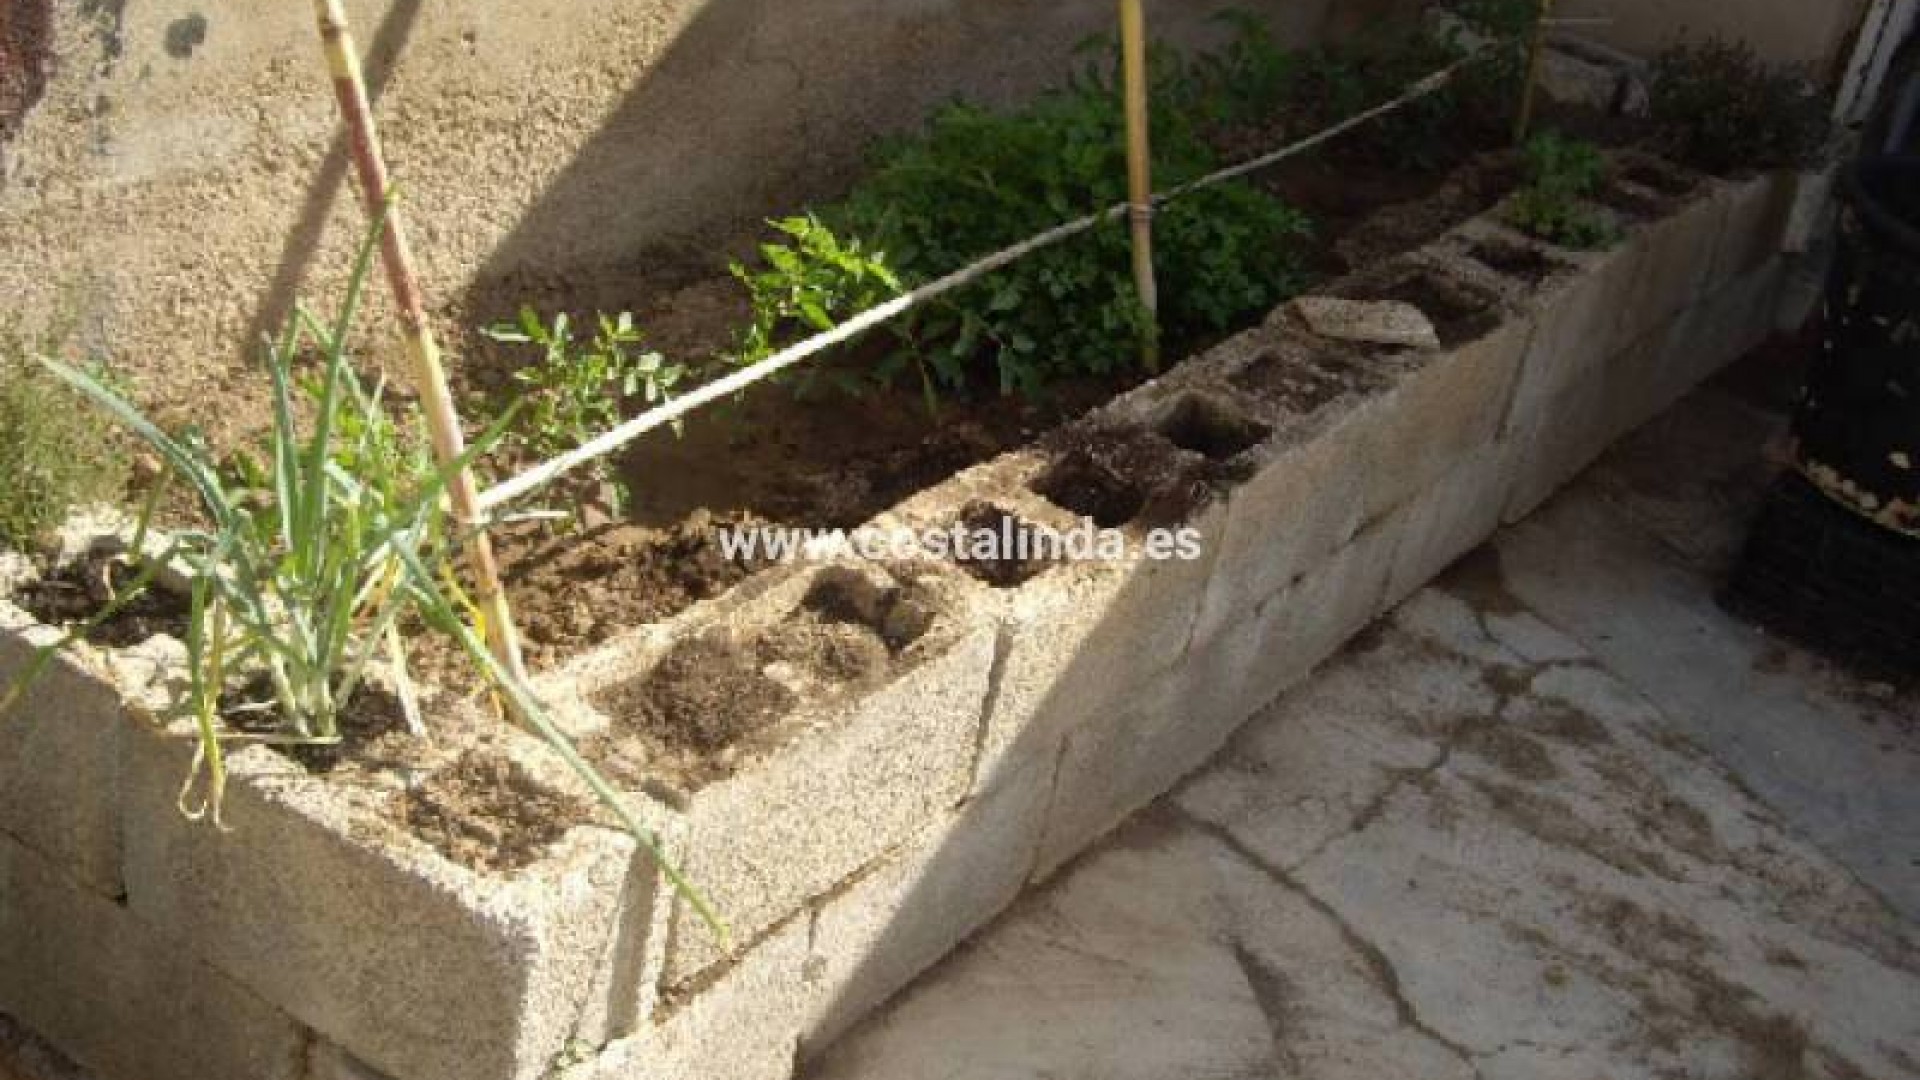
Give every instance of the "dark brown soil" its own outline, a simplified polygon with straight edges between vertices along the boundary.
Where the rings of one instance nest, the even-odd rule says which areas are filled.
[[[589,820],[591,805],[540,786],[517,762],[481,751],[469,751],[447,768],[434,774],[413,790],[396,796],[397,816],[438,851],[457,864],[494,872],[509,872],[531,865],[572,828]]]
[[[769,669],[781,666],[792,680],[823,686],[829,693],[881,684],[893,668],[894,658],[925,634],[935,617],[932,609],[900,588],[880,588],[859,575],[831,570],[822,573],[793,617],[758,641],[758,657]]]
[[[1109,379],[1083,379],[1057,389],[1047,401],[1033,403],[990,395],[943,404],[936,422],[916,391],[875,391],[857,399],[826,391],[798,400],[789,386],[767,386],[740,403],[693,419],[679,439],[668,435],[642,442],[622,465],[634,496],[634,519],[653,526],[673,522],[700,507],[740,511],[797,526],[850,527],[960,470],[1021,445],[1139,381],[1143,375],[1129,374]]]
[[[1521,243],[1492,239],[1474,244],[1469,250],[1468,256],[1492,270],[1532,285],[1538,285],[1553,274],[1565,268],[1563,264],[1535,248]]]
[[[700,601],[717,595],[760,568],[760,564],[727,558],[720,548],[720,531],[757,524],[749,515],[734,513],[719,516],[698,510],[673,526],[658,529],[621,523],[579,534],[546,535],[535,530],[504,538],[499,546],[511,604],[531,663],[546,667],[603,642],[620,630],[665,619]]]
[[[1662,196],[1623,186],[1616,182],[1609,182],[1593,195],[1593,201],[1616,211],[1634,221],[1644,221],[1660,216],[1669,208],[1671,200]]]
[[[1217,399],[1199,394],[1189,394],[1180,398],[1156,426],[1156,430],[1176,447],[1216,461],[1228,461],[1258,444],[1270,434],[1270,428]]]
[[[45,88],[50,50],[50,24],[51,0],[8,0],[0,5],[0,141],[11,137],[17,132],[26,113],[40,100]]]
[[[1342,253],[1343,239],[1385,207],[1419,203],[1438,192],[1447,178],[1444,172],[1409,174],[1374,165],[1347,163],[1309,155],[1275,167],[1271,172],[1256,175],[1252,181],[1262,189],[1312,217],[1319,250],[1313,268],[1330,276],[1353,270],[1353,259]],[[1425,221],[1408,226],[1410,248],[1446,230],[1451,224],[1441,224],[1428,235]]]
[[[1313,351],[1298,363],[1285,362],[1284,354],[1274,352],[1258,359],[1233,375],[1230,380],[1235,386],[1302,416],[1308,416],[1347,393],[1364,393],[1381,385],[1381,377],[1364,366],[1356,357],[1323,349]]]
[[[754,568],[727,565],[712,548],[713,523],[760,520],[795,526],[850,527],[959,470],[1035,440],[1145,378],[1135,371],[1055,386],[1047,399],[1031,403],[979,387],[929,416],[917,386],[874,388],[855,398],[831,388],[837,370],[859,368],[873,359],[856,351],[821,365],[810,382],[761,385],[722,407],[691,416],[679,432],[658,432],[633,446],[618,463],[632,495],[628,522],[574,534],[509,537],[500,543],[510,594],[535,667],[551,666],[623,629],[666,617],[731,586]],[[710,256],[668,254],[594,275],[503,281],[467,294],[457,320],[470,327],[505,320],[523,300],[546,312],[567,308],[584,327],[594,311],[632,309],[653,346],[699,369],[715,364],[745,320],[742,294]],[[1405,173],[1363,161],[1300,160],[1259,181],[1318,218],[1324,271],[1345,270],[1335,242],[1386,204],[1432,202],[1366,240],[1368,246],[1395,252],[1425,241],[1499,199],[1517,176],[1506,156],[1493,155],[1451,177],[1445,168]],[[1266,433],[1198,410],[1169,417],[1165,437],[1126,450],[1112,438],[1064,453],[1044,485],[1065,505],[1105,523],[1176,520],[1191,512],[1226,473],[1195,470],[1180,451],[1223,462]],[[469,334],[458,342],[464,383],[477,394],[499,389],[528,354]]]
[[[408,732],[403,706],[398,696],[382,687],[362,687],[336,719],[343,739],[335,746],[290,747],[284,752],[312,772],[325,773],[332,771],[348,760],[385,767],[405,766],[419,761],[425,748]]]
[[[39,621],[54,626],[75,626],[94,617],[128,589],[139,572],[118,556],[94,553],[63,566],[21,586],[13,598],[20,607]],[[100,647],[128,648],[162,632],[184,640],[191,606],[186,598],[151,585],[83,635],[86,640]]]
[[[1509,152],[1483,154],[1449,177],[1438,188],[1416,199],[1380,207],[1340,233],[1333,241],[1342,261],[1349,269],[1374,264],[1431,242],[1458,225],[1493,207],[1519,186],[1523,174],[1516,156]]]
[[[336,744],[274,745],[276,751],[314,774],[327,774],[348,763],[378,769],[418,767],[425,761],[427,746],[410,736],[399,696],[383,687],[362,685],[335,718],[340,737]],[[280,714],[271,707],[275,698],[264,673],[241,686],[231,687],[220,695],[222,721],[233,731],[255,735],[270,735],[280,733]]]
[[[1670,197],[1682,197],[1693,193],[1700,186],[1700,177],[1655,162],[1634,160],[1623,166],[1619,174],[1621,179]]]
[[[831,567],[819,574],[803,599],[798,614],[803,622],[808,618],[863,627],[877,635],[891,653],[898,654],[908,649],[931,629],[937,615],[936,609],[916,582],[882,585],[856,572]]]
[[[647,678],[618,685],[596,696],[593,703],[623,727],[646,735],[669,749],[709,753],[729,747],[774,723],[798,702],[793,692],[764,673],[755,649],[716,632],[678,642]]]
[[[1162,527],[1185,521],[1229,481],[1228,472],[1197,456],[1185,453],[1157,433],[1084,424],[1061,429],[1042,441],[1052,457],[1049,466],[1032,482],[1032,490],[1057,506],[1088,518],[1101,528],[1115,529],[1134,524],[1144,528]]]
[[[791,616],[777,626],[753,636],[716,628],[676,643],[649,675],[604,689],[593,698],[594,705],[613,719],[615,731],[593,750],[614,777],[630,784],[658,778],[695,790],[732,773],[757,736],[775,727],[802,699],[823,700],[882,684],[933,624],[934,610],[913,585],[882,586],[848,570],[823,570]],[[637,735],[648,747],[636,747],[629,737]]]
[[[1012,588],[1025,583],[1044,571],[1053,564],[1041,556],[1045,549],[1039,527],[1002,508],[981,500],[976,500],[963,507],[957,522],[969,532],[987,531],[999,538],[994,549],[995,558],[985,559],[972,557],[956,560],[958,566],[973,577],[995,588]]]

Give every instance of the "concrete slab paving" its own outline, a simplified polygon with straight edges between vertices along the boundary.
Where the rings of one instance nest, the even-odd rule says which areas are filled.
[[[1911,918],[1920,921],[1920,701],[1889,686],[1860,681],[1717,608],[1712,591],[1725,578],[1770,472],[1755,449],[1781,429],[1785,418],[1711,387],[1627,440],[1588,478],[1541,513],[1500,535],[1496,544],[1506,585],[1521,602],[1576,637],[1611,669],[1659,704],[1677,730],[1707,747],[1763,799]]]
[[[811,1080],[1113,1080],[1117,1078],[1741,1078],[1920,1078],[1920,942],[1913,874],[1920,854],[1920,727],[1914,701],[1854,681],[1718,612],[1711,595],[1766,473],[1758,454],[1779,418],[1712,388],[1632,439],[1546,509],[1448,572],[1250,724],[1209,767],[1062,873],[809,1066]]]

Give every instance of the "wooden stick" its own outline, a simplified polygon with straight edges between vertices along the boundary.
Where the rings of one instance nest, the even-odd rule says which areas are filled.
[[[1545,44],[1546,31],[1553,20],[1554,0],[1539,0],[1539,13],[1529,46],[1526,70],[1519,110],[1515,123],[1514,140],[1516,145],[1524,144],[1531,128],[1535,109],[1535,100]]]
[[[1149,80],[1143,0],[1120,0],[1120,14],[1129,193],[1128,217],[1132,236],[1132,270],[1141,302],[1149,314],[1158,317],[1158,299],[1154,265],[1152,219],[1154,210],[1151,174]],[[1158,369],[1158,348],[1150,341],[1143,356],[1149,372]]]
[[[368,214],[383,217],[382,261],[399,314],[412,366],[413,385],[421,400],[435,458],[444,469],[462,458],[466,443],[430,324],[399,207],[391,202],[390,183],[360,65],[340,0],[313,0],[336,97],[349,135],[349,149]],[[478,524],[481,520],[477,487],[469,470],[463,466],[449,479],[448,492],[454,518],[466,539],[464,551],[473,573],[488,644],[504,668],[514,677],[524,679],[525,671],[518,640],[489,539]]]

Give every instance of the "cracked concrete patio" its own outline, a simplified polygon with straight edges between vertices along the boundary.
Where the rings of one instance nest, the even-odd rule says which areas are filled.
[[[1770,473],[1761,450],[1784,424],[1777,395],[1758,393],[1750,369],[1705,388],[1623,444],[1538,515],[1500,534],[1252,722],[1214,762],[1002,918],[813,1064],[812,1080],[1080,1080],[1721,1077],[1763,1080],[1920,1077],[1920,700],[1891,687],[1859,682],[1721,612],[1711,600]]]

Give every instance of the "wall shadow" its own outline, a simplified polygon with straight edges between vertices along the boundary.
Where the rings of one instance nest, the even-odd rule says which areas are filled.
[[[321,246],[321,239],[337,200],[346,187],[349,164],[347,131],[341,123],[305,194],[298,218],[285,237],[273,273],[249,319],[242,346],[248,350],[281,328]],[[367,94],[376,103],[392,78],[397,63],[418,24],[424,0],[393,0],[371,37],[360,40]]]
[[[647,295],[719,268],[727,255],[740,253],[766,217],[796,211],[844,189],[875,140],[916,125],[941,103],[958,98],[994,103],[1018,101],[1065,78],[1076,62],[1075,45],[1112,27],[1111,0],[1066,0],[1042,5],[1016,0],[914,0],[883,4],[870,0],[707,0],[687,19],[604,122],[478,269],[458,308],[477,322],[506,315],[523,299],[536,299],[575,309],[645,309]],[[1192,47],[1218,40],[1223,30],[1210,16],[1229,7],[1246,8],[1270,17],[1283,37],[1305,41],[1321,33],[1334,0],[1204,0],[1152,6],[1155,38]]]

